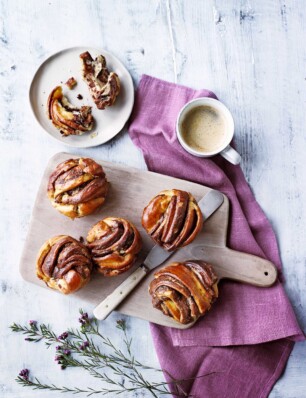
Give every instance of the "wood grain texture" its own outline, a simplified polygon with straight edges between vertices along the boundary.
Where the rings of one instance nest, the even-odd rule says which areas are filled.
[[[52,308],[47,314],[45,309],[50,307],[50,297],[48,292],[25,283],[19,276],[18,264],[27,231],[37,189],[48,160],[54,153],[66,150],[62,145],[48,137],[35,122],[28,105],[28,88],[33,74],[40,63],[48,56],[64,47],[83,45],[106,48],[113,53],[129,68],[136,86],[142,72],[197,88],[212,89],[232,111],[236,126],[236,145],[243,158],[242,167],[258,201],[269,218],[277,234],[284,268],[285,286],[302,327],[306,330],[306,253],[304,225],[306,217],[306,171],[304,165],[306,143],[305,132],[306,75],[305,60],[306,15],[305,2],[298,0],[227,0],[187,1],[153,0],[145,3],[135,0],[74,1],[0,0],[0,76],[1,204],[0,209],[1,275],[0,288],[1,328],[0,396],[6,398],[33,398],[42,394],[19,388],[13,380],[20,368],[30,366],[34,373],[45,380],[75,386],[77,376],[79,385],[86,385],[89,376],[71,371],[61,373],[53,362],[53,352],[30,346],[11,334],[7,326],[15,321],[25,322],[32,317],[53,324],[60,334],[67,325],[77,324],[79,301],[69,297],[64,308],[61,295],[53,295]],[[306,389],[306,343],[298,343],[295,347],[283,376],[274,387],[269,398],[304,398]],[[140,152],[131,142],[125,130],[108,144],[91,150],[77,150],[78,154],[117,162],[144,169],[145,164]],[[137,357],[148,364],[158,366],[147,323],[136,319],[127,318],[130,333],[137,337]],[[119,317],[115,314],[103,323],[103,331],[110,336],[122,347],[121,337],[115,331],[114,320]],[[44,397],[53,397],[57,394],[45,392]]]

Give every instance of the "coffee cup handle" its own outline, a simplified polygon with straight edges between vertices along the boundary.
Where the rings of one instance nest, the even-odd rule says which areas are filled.
[[[233,148],[229,145],[224,149],[224,150],[220,152],[220,155],[226,159],[226,160],[235,165],[237,165],[240,163],[241,159],[241,157],[239,153]]]

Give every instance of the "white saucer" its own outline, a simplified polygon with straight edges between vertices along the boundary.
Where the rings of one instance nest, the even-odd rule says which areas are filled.
[[[134,90],[132,78],[128,71],[118,59],[108,52],[102,49],[99,50],[86,47],[76,47],[63,50],[51,56],[41,64],[35,74],[31,83],[29,95],[30,104],[34,114],[38,122],[48,134],[65,144],[75,147],[92,147],[105,143],[111,139],[122,130],[132,111],[134,100]],[[73,136],[63,137],[58,129],[55,128],[47,115],[47,100],[51,91],[58,85],[62,86],[64,95],[67,95],[68,100],[75,106],[88,105],[92,106],[92,111],[95,121],[95,125],[93,130],[80,136]],[[79,55],[85,51],[89,51],[93,58],[101,54],[105,56],[108,69],[118,74],[120,80],[121,86],[120,92],[114,105],[103,110],[98,110],[90,95],[86,83],[82,80],[81,63]],[[77,81],[77,85],[71,90],[64,84],[70,77],[74,77]],[[77,99],[78,94],[81,94],[82,100]]]

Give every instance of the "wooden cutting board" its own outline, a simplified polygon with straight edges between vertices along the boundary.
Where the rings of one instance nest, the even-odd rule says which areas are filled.
[[[133,222],[139,230],[143,240],[143,248],[137,261],[130,271],[116,277],[108,278],[96,273],[93,274],[92,279],[84,288],[73,295],[95,306],[114,290],[144,259],[149,251],[153,246],[153,242],[141,226],[141,218],[143,209],[156,194],[165,189],[181,189],[192,193],[198,201],[209,192],[210,188],[190,182],[151,172],[140,170],[117,164],[97,160],[103,167],[110,183],[110,189],[105,204],[93,214],[83,218],[71,220],[53,208],[46,194],[48,178],[58,163],[68,159],[79,157],[65,153],[59,153],[51,158],[45,171],[38,192],[33,211],[29,229],[20,263],[20,271],[23,278],[27,281],[48,289],[51,295],[58,293],[49,288],[40,280],[36,277],[35,270],[36,256],[43,243],[51,237],[63,234],[69,235],[75,238],[86,237],[89,230],[93,224],[106,217],[111,216],[126,218]],[[194,242],[173,254],[163,265],[174,261],[192,259],[200,259],[211,263],[219,276],[254,283],[259,278],[260,282],[269,285],[273,284],[276,278],[276,270],[270,262],[255,256],[233,251],[226,247],[226,240],[229,211],[229,200],[224,196],[224,203],[204,224],[203,229]],[[141,318],[159,324],[183,329],[192,326],[179,324],[152,307],[151,298],[148,292],[148,285],[153,278],[154,270],[138,286],[117,309],[121,313]],[[63,306],[66,298],[63,294]]]

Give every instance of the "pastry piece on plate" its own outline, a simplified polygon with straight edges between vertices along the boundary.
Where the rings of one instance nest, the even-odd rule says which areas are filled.
[[[60,235],[47,240],[41,248],[38,255],[36,266],[36,271],[38,278],[42,279],[50,288],[58,290],[62,293],[67,294],[73,293],[81,288],[90,280],[91,272],[93,267],[89,251],[86,246],[73,238],[65,235]]]
[[[74,135],[81,135],[87,132],[92,130],[94,120],[91,111],[92,110],[90,106],[83,106],[79,108],[74,106],[70,104],[68,100],[63,94],[61,86],[57,86],[50,94],[47,102],[48,116],[51,121],[56,128],[65,136]]]
[[[212,266],[200,260],[192,260],[182,263],[176,262],[164,267],[155,273],[154,277],[149,286],[149,292],[152,297],[152,303],[154,307],[160,310],[166,315],[183,324],[187,324],[196,320],[210,309],[212,303],[218,298],[218,277],[214,272]]]
[[[89,158],[77,158],[66,160],[58,165],[50,176],[48,183],[48,196],[53,206],[61,213],[71,218],[76,218],[85,216],[91,213],[104,203],[108,190],[109,184],[107,180],[102,166],[97,163],[93,160]]]
[[[65,84],[71,91],[77,84],[77,82],[75,78],[74,77],[70,77],[66,82]]]
[[[84,81],[87,83],[90,93],[98,109],[104,109],[108,106],[112,106],[114,103],[120,91],[120,82],[119,78],[117,74],[113,72],[109,72],[107,68],[105,57],[102,55],[97,56],[95,59],[92,58],[89,52],[85,52],[80,55],[82,63],[82,72]]]
[[[126,271],[132,267],[138,253],[140,252],[142,244],[141,238],[139,232],[133,224],[127,220],[122,218],[109,217],[100,221],[91,228],[87,236],[87,246],[91,253],[92,259],[98,271],[99,272],[106,276],[116,276]]]
[[[175,189],[163,191],[153,198],[143,211],[142,220],[142,225],[155,242],[167,250],[171,251],[183,246],[187,245],[193,241],[202,228],[203,222],[203,218],[202,213],[195,199],[190,193]]]

